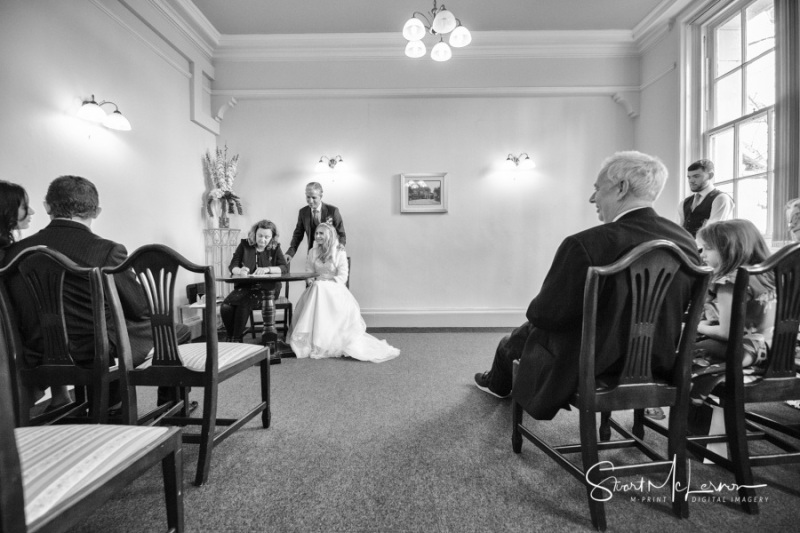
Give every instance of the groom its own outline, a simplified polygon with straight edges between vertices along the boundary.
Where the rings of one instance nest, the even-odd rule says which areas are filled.
[[[298,219],[289,248],[285,255],[287,261],[291,261],[305,233],[308,240],[308,250],[312,249],[314,241],[314,235],[317,225],[322,222],[326,222],[332,225],[338,234],[340,244],[346,245],[346,235],[341,216],[337,207],[322,203],[323,190],[321,184],[314,182],[309,182],[306,187],[305,192],[307,205],[299,210]]]

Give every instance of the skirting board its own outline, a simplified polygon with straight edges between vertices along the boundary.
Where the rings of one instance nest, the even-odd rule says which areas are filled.
[[[520,325],[526,320],[525,315],[526,309],[520,308],[460,308],[438,309],[430,308],[408,309],[370,309],[362,308],[361,313],[368,327],[373,328],[393,327],[391,328],[426,327],[484,328],[486,327],[513,328]]]

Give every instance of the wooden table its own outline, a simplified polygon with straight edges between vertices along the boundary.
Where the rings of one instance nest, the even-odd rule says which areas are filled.
[[[256,286],[261,291],[262,299],[262,315],[263,319],[262,342],[265,346],[273,346],[272,355],[270,359],[271,364],[280,364],[280,356],[287,356],[293,353],[288,344],[278,341],[278,334],[275,325],[275,306],[273,296],[277,283],[313,279],[319,275],[313,272],[290,272],[285,274],[270,274],[258,276],[237,276],[217,278],[217,281],[232,283],[234,287],[245,286]]]

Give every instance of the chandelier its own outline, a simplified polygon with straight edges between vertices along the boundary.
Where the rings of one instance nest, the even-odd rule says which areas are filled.
[[[408,57],[415,58],[423,57],[427,51],[426,47],[422,40],[427,33],[439,38],[439,42],[434,45],[431,51],[431,58],[436,61],[448,61],[452,55],[450,46],[458,48],[466,46],[471,42],[472,38],[470,33],[452,13],[443,5],[437,7],[437,1],[433,0],[433,10],[426,14],[419,12],[414,12],[403,28],[403,37],[409,41],[406,46],[405,53]],[[449,45],[444,42],[444,35],[449,33]]]

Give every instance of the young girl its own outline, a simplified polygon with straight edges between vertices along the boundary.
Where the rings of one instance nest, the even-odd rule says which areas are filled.
[[[698,340],[696,344],[692,376],[692,400],[695,405],[701,405],[703,401],[725,377],[724,361],[732,313],[733,289],[737,269],[741,266],[751,266],[762,262],[771,254],[761,234],[751,221],[742,219],[735,219],[710,224],[698,231],[697,240],[703,261],[714,270],[714,274],[704,308],[704,315],[698,326]],[[771,343],[775,308],[775,286],[773,275],[751,276],[747,292],[745,318],[744,354],[743,364],[746,374],[753,374],[758,364],[766,358],[767,348]]]
[[[366,325],[361,316],[359,305],[345,285],[348,278],[348,264],[345,250],[339,243],[337,233],[332,225],[322,222],[316,227],[314,245],[307,257],[306,270],[316,272],[318,276],[302,295],[296,305],[290,340],[290,345],[298,358],[308,357],[319,358],[348,356],[362,361],[383,362],[399,355],[399,350],[366,333]]]

